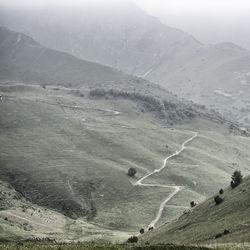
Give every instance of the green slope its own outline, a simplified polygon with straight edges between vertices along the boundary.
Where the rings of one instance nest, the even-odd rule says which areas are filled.
[[[247,156],[250,149],[250,140],[239,135],[247,135],[248,131],[243,131],[236,125],[227,121],[214,112],[209,112],[203,107],[178,99],[165,90],[156,85],[102,66],[79,60],[66,54],[44,48],[27,36],[1,28],[1,43],[2,63],[1,68],[5,74],[0,85],[0,180],[10,185],[10,190],[14,189],[25,200],[20,203],[10,191],[9,203],[1,202],[1,220],[5,224],[2,237],[6,238],[6,229],[12,237],[34,237],[41,234],[72,240],[111,237],[123,238],[145,227],[155,218],[161,203],[174,191],[172,187],[146,187],[134,186],[135,181],[160,167],[165,157],[180,149],[182,143],[194,134],[189,130],[198,132],[198,137],[187,145],[186,149],[177,157],[172,158],[167,168],[149,178],[144,182],[165,185],[180,185],[183,189],[169,201],[157,226],[176,217],[189,205],[190,200],[202,201],[226,183],[233,169],[238,167],[245,175],[250,172],[250,160]],[[54,216],[60,221],[59,225],[52,233],[46,224],[54,220]],[[127,172],[130,167],[136,168],[137,172],[135,179],[128,177]],[[42,210],[46,219],[38,212],[37,216],[32,215],[32,206],[36,207],[35,211]],[[23,207],[27,202],[28,210],[23,215]],[[44,83],[42,86],[27,83]],[[10,218],[5,221],[6,213]],[[44,209],[49,209],[48,215]]]
[[[188,145],[183,153],[169,162],[169,167],[146,181],[151,183],[172,184],[185,186],[167,205],[162,218],[158,225],[177,216],[192,200],[201,201],[226,184],[234,168],[240,168],[245,175],[250,172],[250,160],[247,156],[250,149],[250,142],[247,138],[232,134],[226,122],[216,122],[199,115],[182,120],[159,118],[154,111],[147,110],[144,103],[136,99],[132,100],[120,97],[90,98],[85,88],[81,89],[85,96],[76,95],[76,90],[57,86],[44,89],[41,86],[3,83],[0,89],[2,97],[0,113],[0,156],[1,162],[0,175],[1,180],[10,184],[32,204],[57,211],[71,218],[69,225],[64,226],[60,235],[73,239],[95,237],[93,231],[81,229],[81,224],[74,225],[72,221],[84,220],[98,228],[98,237],[113,237],[109,230],[120,230],[120,233],[114,232],[113,238],[120,235],[124,240],[129,234],[125,232],[135,233],[141,228],[145,228],[155,217],[161,202],[172,192],[172,188],[137,187],[132,184],[139,178],[160,167],[165,156],[179,149],[181,144],[192,135],[188,130],[193,130],[199,133],[198,138]],[[3,206],[4,211],[11,209],[12,214],[20,215],[20,204],[7,206]],[[136,178],[127,177],[127,170],[134,166],[137,170]],[[7,229],[18,233],[15,224]],[[20,235],[34,235],[37,229]],[[100,228],[106,228],[102,236],[100,234]],[[56,237],[54,232],[49,235]],[[169,125],[170,120],[173,125]]]
[[[216,205],[214,201],[214,196],[218,194],[218,193],[196,207],[187,211],[175,221],[160,227],[154,231],[147,233],[140,238],[142,242],[162,243],[195,244],[235,243],[249,243],[250,235],[250,176],[244,178],[243,183],[234,189],[228,188],[225,191],[221,196],[224,201],[220,204]],[[224,235],[225,230],[229,230],[228,234]],[[221,234],[221,237],[215,238],[217,234]]]

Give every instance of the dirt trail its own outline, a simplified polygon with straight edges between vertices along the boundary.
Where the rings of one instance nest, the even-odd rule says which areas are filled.
[[[168,160],[174,157],[179,155],[185,148],[185,145],[190,142],[194,140],[198,135],[198,133],[197,132],[189,131],[187,132],[191,132],[193,135],[193,136],[186,140],[181,146],[181,148],[169,156],[164,159],[163,162],[162,166],[158,169],[156,169],[150,173],[146,175],[137,181],[134,185],[137,186],[157,187],[173,188],[174,190],[160,205],[156,218],[149,224],[147,229],[149,229],[151,227],[155,227],[155,225],[159,220],[161,217],[163,210],[165,206],[168,202],[170,200],[181,190],[182,186],[167,185],[155,184],[143,184],[142,182],[148,178],[156,173],[158,173],[164,169],[165,168],[166,168]]]

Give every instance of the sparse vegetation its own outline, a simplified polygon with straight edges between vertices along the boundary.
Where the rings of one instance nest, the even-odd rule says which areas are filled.
[[[250,228],[249,221],[249,214],[250,198],[249,194],[250,180],[250,176],[244,178],[240,186],[232,189],[228,187],[224,189],[223,198],[223,202],[217,206],[214,205],[214,197],[209,198],[204,202],[200,203],[198,207],[191,212],[183,215],[178,219],[156,229],[149,234],[144,234],[139,237],[139,243],[148,242],[152,244],[157,243],[169,243],[198,244],[213,244],[232,243],[236,244],[241,243],[249,244],[249,232]],[[241,191],[245,189],[245,193]],[[232,245],[232,249],[234,249],[234,245]]]

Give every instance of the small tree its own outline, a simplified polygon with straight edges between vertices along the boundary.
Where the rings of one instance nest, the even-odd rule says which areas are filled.
[[[215,200],[216,205],[220,204],[223,200],[219,195],[218,195],[214,197],[214,202]]]
[[[232,189],[233,189],[239,185],[240,184],[241,184],[243,176],[242,175],[240,171],[236,170],[233,174],[231,178],[232,178],[231,185]]]
[[[190,202],[190,207],[192,208],[196,206],[197,204],[193,201]]]
[[[128,176],[133,177],[134,177],[137,172],[135,168],[129,168],[128,173],[127,172]]]
[[[140,230],[140,234],[143,234],[144,233],[144,229],[142,227]]]
[[[222,189],[220,189],[219,194],[221,194],[221,196],[224,192],[224,190]]]

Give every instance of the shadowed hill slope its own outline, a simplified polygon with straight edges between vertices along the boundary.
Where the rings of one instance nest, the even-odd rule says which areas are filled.
[[[132,77],[113,69],[98,64],[92,63],[78,59],[69,54],[46,48],[42,46],[31,38],[21,33],[14,32],[0,26],[0,80],[21,81],[31,83],[35,83],[58,84],[67,86],[76,85],[89,85],[87,86],[98,84],[102,82],[118,82],[133,80],[135,81],[136,77]]]

